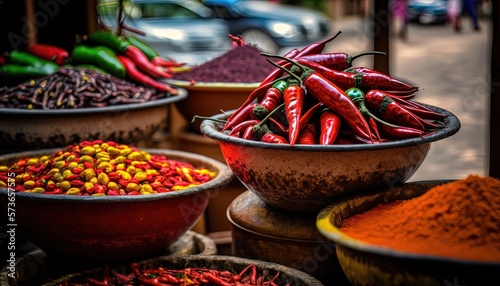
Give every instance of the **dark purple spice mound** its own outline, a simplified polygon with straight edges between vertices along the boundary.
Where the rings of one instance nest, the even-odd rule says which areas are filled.
[[[247,44],[235,47],[220,56],[195,67],[191,70],[186,72],[175,74],[172,78],[179,80],[201,82],[224,82],[247,83],[261,82],[276,68],[267,61],[265,56],[261,56],[258,48],[252,45]]]

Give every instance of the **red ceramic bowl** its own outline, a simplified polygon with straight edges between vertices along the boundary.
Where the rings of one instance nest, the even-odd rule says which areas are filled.
[[[193,226],[203,213],[208,203],[210,191],[225,187],[232,179],[232,173],[226,165],[216,160],[201,155],[179,151],[152,149],[143,149],[151,154],[165,155],[172,159],[190,163],[217,172],[216,177],[209,182],[184,190],[148,195],[126,196],[106,196],[90,197],[25,193],[15,193],[15,222],[20,230],[26,233],[27,238],[37,246],[50,255],[68,256],[88,259],[109,260],[142,257],[161,252],[175,242]],[[56,149],[0,155],[0,165],[8,165],[20,157],[32,157],[52,154]],[[8,214],[7,203],[9,198],[8,189],[1,188],[0,195],[4,209]]]
[[[218,141],[225,161],[239,180],[251,191],[268,204],[281,210],[302,213],[317,213],[325,206],[344,196],[352,196],[373,188],[402,183],[409,179],[420,166],[427,155],[432,142],[446,138],[458,132],[460,125],[458,118],[450,112],[436,107],[428,106],[437,111],[448,114],[444,128],[426,136],[377,144],[315,145],[305,145],[274,144],[237,138],[220,131],[223,125],[213,120],[204,120],[201,125],[201,130],[204,135]],[[217,115],[214,119],[225,119],[226,115]]]

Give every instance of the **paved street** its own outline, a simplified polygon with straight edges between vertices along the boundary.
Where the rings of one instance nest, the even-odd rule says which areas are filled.
[[[461,129],[453,136],[431,144],[431,149],[423,164],[409,181],[440,179],[460,179],[470,174],[487,175],[487,136],[489,88],[490,21],[483,21],[481,32],[473,32],[468,18],[463,18],[463,32],[455,33],[449,25],[420,26],[414,23],[409,26],[408,40],[404,42],[394,36],[390,46],[391,76],[408,80],[421,88],[414,100],[449,110],[458,117],[462,125]],[[373,29],[359,18],[346,18],[335,23],[335,33],[338,29],[343,33],[328,46],[328,51],[339,51],[353,54],[373,49],[369,35]],[[357,59],[353,65],[372,67],[373,57]]]

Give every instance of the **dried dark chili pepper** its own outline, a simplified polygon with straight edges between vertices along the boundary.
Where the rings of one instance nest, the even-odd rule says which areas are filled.
[[[331,109],[344,119],[345,122],[358,134],[364,138],[372,141],[372,135],[369,127],[365,119],[356,106],[344,92],[344,91],[320,74],[311,69],[297,63],[297,62],[290,59],[272,55],[267,55],[269,56],[282,58],[295,64],[296,67],[300,69],[302,72],[299,77],[291,71],[286,70],[290,75],[296,77],[302,84],[306,88],[307,92],[321,102],[327,107]]]
[[[335,113],[335,112],[328,108],[324,108],[320,113],[320,124],[319,122],[320,127],[319,144],[322,145],[329,145],[333,144],[339,133],[340,128],[342,123],[342,120],[339,115]]]
[[[402,127],[408,127],[424,131],[424,127],[420,120],[412,113],[396,102],[384,92],[379,90],[371,90],[365,94],[365,98],[366,106],[371,110],[381,115],[383,119],[388,122]]]
[[[306,126],[301,132],[297,141],[297,144],[316,144],[317,131],[318,129],[317,125],[312,123],[310,123],[306,125]]]
[[[285,111],[287,119],[288,125],[288,138],[289,144],[293,146],[296,142],[299,136],[300,132],[300,128],[299,124],[305,98],[305,91],[297,79],[290,78],[288,87],[284,91],[283,96],[285,107]]]
[[[333,53],[322,53],[308,54],[295,59],[297,60],[301,59],[311,61],[332,69],[341,71],[351,67],[354,60],[360,57],[367,55],[386,55],[386,52],[374,51],[368,51],[355,55],[351,56],[346,53],[335,52]]]

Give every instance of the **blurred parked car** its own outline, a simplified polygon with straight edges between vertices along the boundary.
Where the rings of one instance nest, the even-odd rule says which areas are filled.
[[[229,29],[224,21],[215,17],[210,9],[199,2],[194,0],[124,0],[123,23],[128,26],[146,33],[142,35],[123,29],[123,35],[132,35],[152,46],[164,57],[169,57],[179,62],[186,62],[190,65],[197,65],[223,53],[231,47],[231,41],[229,37]],[[98,4],[98,13],[102,24],[116,30],[118,26],[118,1],[106,1],[100,0]]]
[[[407,16],[409,21],[413,21],[423,25],[438,23],[445,23],[447,20],[447,0],[410,0],[408,4],[407,11]]]
[[[214,11],[215,15],[227,21],[231,35],[241,35],[245,42],[255,44],[262,50],[268,52],[275,52],[284,47],[301,46],[318,41],[328,36],[331,30],[331,20],[322,12],[306,8],[289,5],[274,3],[268,0],[202,0],[202,2]]]

